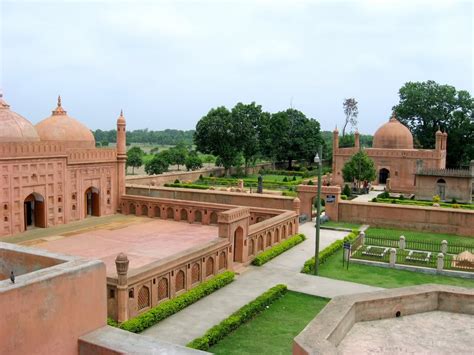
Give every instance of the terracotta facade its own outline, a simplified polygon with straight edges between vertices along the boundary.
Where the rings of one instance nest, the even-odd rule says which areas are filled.
[[[40,122],[35,127],[24,118],[10,110],[10,106],[0,96],[0,176],[1,182],[0,201],[1,205],[0,237],[21,232],[34,227],[44,228],[83,219],[89,216],[99,216],[112,214],[116,212],[121,192],[125,191],[125,156],[121,149],[125,144],[125,121],[122,115],[118,121],[118,142],[117,149],[96,149],[93,135],[88,129],[76,120],[68,116],[66,111],[62,108],[60,98],[52,116]]]
[[[413,138],[409,130],[393,116],[390,121],[381,126],[374,135],[373,144],[373,148],[363,148],[363,149],[374,162],[376,167],[376,180],[372,183],[379,184],[386,184],[390,191],[408,193],[415,193],[415,176],[417,168],[438,169],[444,169],[446,164],[447,134],[439,131],[436,134],[436,145],[435,149],[413,149]],[[355,133],[355,147],[339,148],[339,134],[337,128],[333,133],[333,183],[344,187],[342,171],[344,164],[356,153],[362,149],[360,145],[358,132]]]

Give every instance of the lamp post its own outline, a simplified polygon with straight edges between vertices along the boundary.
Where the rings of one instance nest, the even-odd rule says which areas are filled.
[[[318,176],[317,197],[316,195],[317,200],[317,204],[316,227],[316,232],[315,253],[315,263],[314,274],[318,276],[319,262],[319,255],[320,233],[320,224],[321,202],[321,189],[322,183],[321,179],[322,173],[322,145],[319,146],[319,151],[314,158],[314,162],[318,165]]]

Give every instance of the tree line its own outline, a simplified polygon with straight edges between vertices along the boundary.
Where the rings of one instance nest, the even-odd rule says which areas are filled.
[[[161,131],[156,131],[145,129],[138,129],[140,130],[127,131],[126,134],[127,144],[136,143],[163,145],[176,145],[182,143],[186,145],[193,145],[193,140],[194,130],[185,130],[187,131],[172,129],[168,129]],[[106,145],[116,142],[116,130],[111,130],[105,131],[98,129],[93,132],[96,141],[101,145]]]
[[[319,145],[324,143],[321,135],[319,122],[312,118],[308,118],[304,113],[292,108],[276,113],[263,112],[262,106],[253,102],[249,104],[237,103],[231,110],[223,106],[213,108],[197,122],[194,138],[194,142],[198,151],[205,153],[212,154],[217,157],[216,164],[222,166],[228,171],[230,167],[239,165],[242,160],[246,168],[254,164],[259,158],[268,160],[272,162],[287,161],[288,169],[292,169],[293,160],[305,160],[311,163]]]

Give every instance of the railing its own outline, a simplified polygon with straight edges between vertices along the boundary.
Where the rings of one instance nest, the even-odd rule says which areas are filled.
[[[426,168],[428,169],[421,169],[417,171],[418,176],[419,175],[438,176],[444,176],[463,177],[470,177],[471,175],[470,170],[466,169],[430,169]]]

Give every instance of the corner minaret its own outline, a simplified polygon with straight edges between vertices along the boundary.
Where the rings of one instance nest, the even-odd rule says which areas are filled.
[[[336,153],[339,147],[339,133],[337,127],[338,126],[336,126],[333,132],[333,148],[332,146],[333,153],[333,163],[332,161],[333,174],[335,174],[336,162],[334,157],[336,156]]]
[[[354,134],[355,144],[355,148],[359,149],[360,147],[360,136],[358,131],[357,128]]]
[[[441,131],[438,126],[438,129],[435,135],[435,149],[438,151],[442,150],[442,147],[443,135]]]
[[[121,196],[125,194],[125,186],[126,164],[127,157],[126,150],[126,121],[123,115],[123,111],[121,110],[119,118],[117,120],[117,135],[116,139],[117,167],[117,209],[121,211]]]

